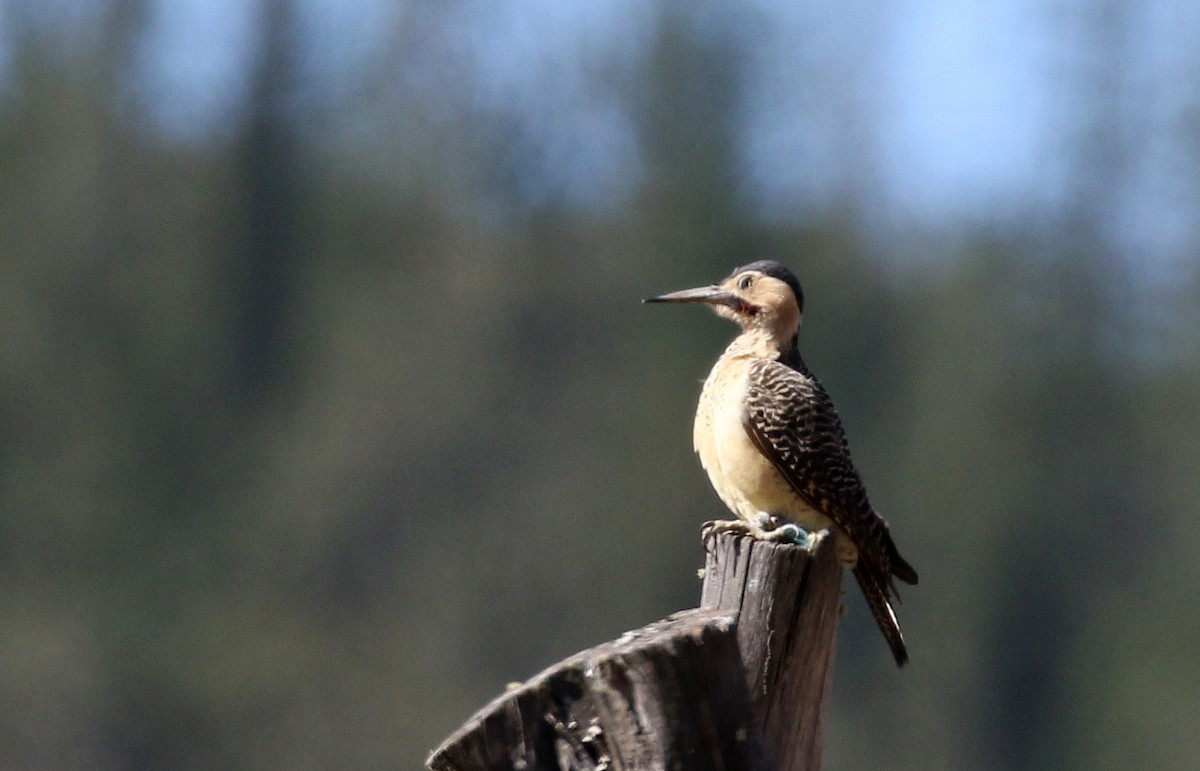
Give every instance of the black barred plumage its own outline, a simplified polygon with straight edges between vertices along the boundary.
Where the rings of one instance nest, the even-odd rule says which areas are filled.
[[[890,602],[895,592],[892,576],[914,585],[918,575],[897,552],[886,522],[872,508],[864,485],[854,467],[839,416],[824,387],[810,374],[797,353],[795,369],[776,360],[757,359],[749,366],[744,426],[756,448],[767,457],[794,490],[809,506],[831,519],[857,547],[858,557],[853,572],[899,666],[908,661],[906,648]]]
[[[837,410],[823,387],[806,367],[796,346],[804,298],[798,281],[788,269],[775,261],[761,261],[736,269],[723,283],[650,298],[650,302],[702,302],[711,305],[717,313],[738,323],[742,331],[715,364],[702,390],[694,428],[695,447],[718,495],[743,522],[735,526],[761,538],[779,538],[778,521],[810,528],[835,530],[839,557],[850,566],[899,666],[909,659],[892,603],[896,596],[893,577],[915,585],[918,573],[899,555],[886,522],[873,508],[853,462]]]

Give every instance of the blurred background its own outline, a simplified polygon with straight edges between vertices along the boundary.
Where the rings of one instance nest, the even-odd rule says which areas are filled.
[[[701,380],[734,329],[700,308],[641,307],[642,296],[715,281],[736,265],[770,255],[794,268],[809,296],[800,347],[839,405],[862,474],[921,580],[900,608],[913,663],[899,672],[849,579],[826,746],[827,769],[1187,768],[1200,756],[1200,517],[1200,6],[1188,0],[1010,0],[979,4],[682,0],[255,0],[0,0],[0,767],[16,769],[411,768],[487,699],[562,657],[699,602],[700,523],[724,513],[691,452],[691,416]]]

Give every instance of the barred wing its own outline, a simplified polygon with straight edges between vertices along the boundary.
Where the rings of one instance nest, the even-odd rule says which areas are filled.
[[[917,583],[917,574],[898,554],[885,521],[874,511],[858,473],[854,466],[837,410],[822,385],[801,366],[796,370],[778,361],[763,359],[751,364],[744,425],[755,447],[767,457],[800,497],[809,505],[835,522],[858,548],[861,560],[865,559],[886,586],[893,574],[908,583]]]

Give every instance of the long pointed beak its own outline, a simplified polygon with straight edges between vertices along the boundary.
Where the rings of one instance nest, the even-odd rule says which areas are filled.
[[[734,305],[740,303],[740,298],[714,285],[678,291],[644,299],[643,303],[703,303],[717,305]]]

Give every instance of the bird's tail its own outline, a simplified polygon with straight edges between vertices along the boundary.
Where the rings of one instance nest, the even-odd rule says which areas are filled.
[[[881,581],[875,573],[866,567],[861,559],[852,570],[863,592],[871,611],[891,650],[898,666],[902,666],[909,660],[902,633],[888,595],[886,581]]]
[[[908,584],[913,585],[918,584],[918,575],[914,568],[900,555],[893,542],[889,541],[889,558],[891,574]]]

